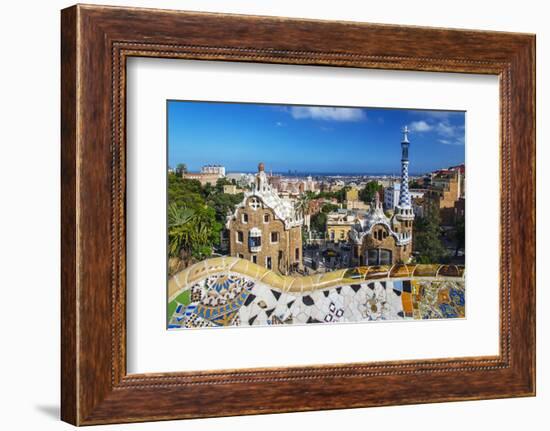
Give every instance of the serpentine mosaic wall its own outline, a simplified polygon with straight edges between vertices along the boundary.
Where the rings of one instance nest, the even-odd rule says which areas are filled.
[[[465,299],[464,268],[456,265],[403,265],[360,267],[309,276],[282,276],[246,260],[230,257],[205,260],[182,271],[170,278],[168,289],[168,329],[185,328],[294,324],[319,324],[323,323],[465,318]]]

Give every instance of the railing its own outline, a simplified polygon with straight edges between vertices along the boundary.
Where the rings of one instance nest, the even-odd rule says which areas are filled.
[[[278,290],[290,292],[303,292],[356,283],[371,280],[398,279],[455,279],[464,280],[465,271],[463,266],[457,265],[425,264],[402,264],[375,266],[364,266],[342,269],[330,272],[305,276],[286,276],[246,260],[234,257],[221,257],[204,260],[177,273],[169,279],[169,298],[173,299],[191,284],[212,275],[226,272],[237,273],[262,282]]]

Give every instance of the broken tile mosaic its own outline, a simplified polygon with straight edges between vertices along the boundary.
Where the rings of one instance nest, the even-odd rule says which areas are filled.
[[[325,274],[306,277],[283,276],[252,263],[236,258],[224,257],[205,260],[175,275],[169,280],[168,329],[240,326],[304,324],[332,324],[342,322],[357,322],[465,318],[464,267],[452,265],[402,265],[367,267],[340,270]]]

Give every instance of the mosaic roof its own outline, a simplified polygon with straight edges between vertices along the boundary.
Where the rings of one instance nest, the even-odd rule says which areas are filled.
[[[240,204],[236,206],[235,210],[231,218],[235,219],[239,208],[244,208],[251,197],[256,197],[260,199],[264,205],[273,210],[277,218],[283,221],[286,229],[290,229],[291,227],[300,226],[303,224],[303,220],[301,216],[296,210],[292,202],[292,201],[280,197],[276,190],[268,183],[265,172],[262,170],[256,174],[254,189],[248,192],[245,192],[243,200]]]

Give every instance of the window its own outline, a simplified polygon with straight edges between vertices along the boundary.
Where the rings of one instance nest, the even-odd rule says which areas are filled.
[[[247,213],[243,213],[242,216],[242,222],[244,223],[248,223],[248,215]]]
[[[381,249],[380,251],[379,258],[380,265],[390,265],[392,260],[392,254],[390,250]]]
[[[278,243],[279,239],[279,232],[271,232],[271,243]]]
[[[256,210],[261,207],[261,204],[258,198],[254,197],[250,199],[249,204],[250,208],[251,208],[254,210]]]
[[[253,236],[249,235],[249,240],[248,238],[249,243],[249,247],[253,248],[254,247],[261,247],[261,236]],[[256,251],[258,251],[257,249]]]
[[[341,231],[340,234],[340,238],[342,241],[345,237],[345,235],[344,231]]]
[[[367,253],[367,265],[377,265],[378,263],[378,250],[376,249],[369,249]]]
[[[390,265],[392,262],[392,254],[391,250],[383,249],[370,249],[367,253],[367,265]]]
[[[295,250],[295,260],[299,260],[300,258],[300,250],[301,249],[297,248]]]
[[[244,236],[242,231],[237,231],[237,235],[236,240],[238,243],[242,243],[244,239]]]
[[[253,263],[257,263],[257,255],[253,255],[252,254],[251,259]]]
[[[385,229],[378,229],[374,234],[375,239],[376,239],[380,241],[386,238],[388,235]]]
[[[269,223],[270,219],[270,215],[268,214],[264,214],[264,223]]]
[[[244,255],[240,253],[239,254],[238,252],[237,257],[243,259],[244,257]]]
[[[266,257],[266,268],[271,269],[272,269],[272,261],[271,257],[267,256],[269,257]]]

